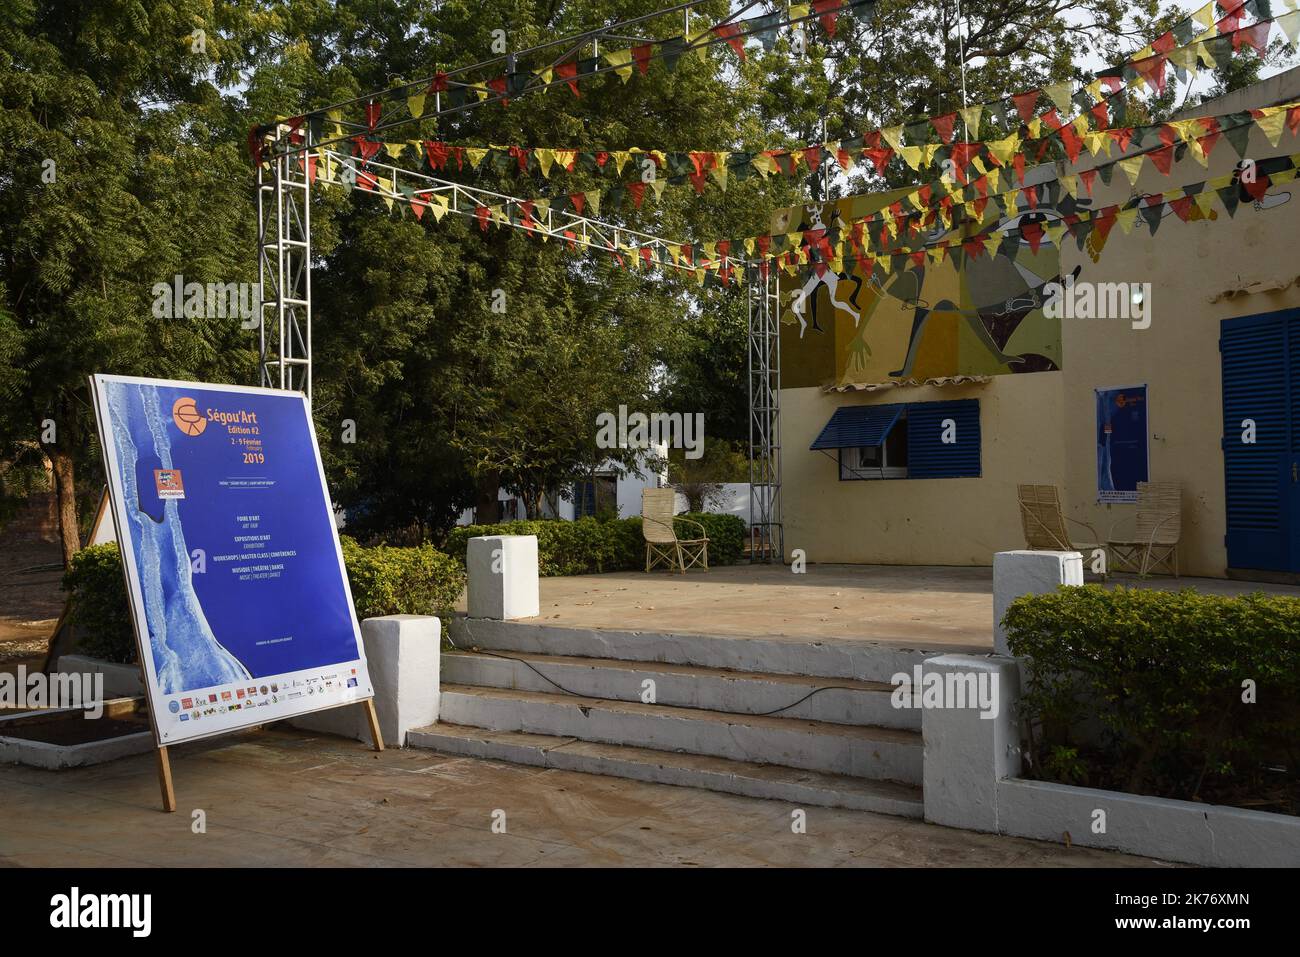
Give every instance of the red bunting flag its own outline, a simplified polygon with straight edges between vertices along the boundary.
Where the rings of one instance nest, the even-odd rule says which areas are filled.
[[[581,192],[577,192],[569,195],[569,200],[576,214],[581,216],[585,208],[586,198],[585,194]]]
[[[436,171],[442,170],[446,162],[449,155],[448,144],[441,142],[429,141],[425,141],[425,149],[429,164]]]
[[[1295,135],[1300,128],[1300,106],[1288,107],[1285,123],[1291,134]]]
[[[632,52],[633,58],[639,71],[643,76],[647,74],[649,63],[651,59],[653,50],[653,44],[639,44],[632,48]]]
[[[412,195],[410,199],[410,205],[417,220],[421,220],[424,212],[428,204],[417,195]]]
[[[507,78],[503,75],[487,81],[486,86],[500,97],[503,106],[509,106],[509,99],[505,97],[507,90]]]
[[[734,23],[725,23],[714,26],[711,31],[724,40],[733,50],[742,61],[746,59],[743,37],[739,36],[740,32],[738,25]]]
[[[1173,145],[1167,145],[1159,148],[1148,154],[1153,164],[1163,175],[1168,176],[1171,170],[1173,159]]]
[[[531,152],[530,148],[525,148],[518,146],[512,146],[507,150],[508,154],[516,159],[519,172],[523,173],[527,171],[529,156]]]
[[[1166,72],[1165,68],[1167,60],[1165,56],[1159,54],[1139,60],[1133,61],[1131,65],[1150,85],[1154,87],[1157,93],[1163,93],[1166,83]]]
[[[944,144],[951,144],[953,137],[953,130],[957,113],[953,112],[938,116],[931,117],[931,122]]]
[[[876,148],[867,148],[863,150],[862,155],[870,161],[879,175],[884,176],[889,162],[893,155],[892,149],[885,147],[878,147]]]
[[[577,64],[575,60],[558,64],[554,68],[554,75],[561,80],[567,81],[567,84],[570,90],[575,97],[582,97],[576,80],[577,72]]]
[[[1083,183],[1088,196],[1092,196],[1092,187],[1098,173],[1098,169],[1088,169],[1080,172],[1080,178]]]
[[[802,154],[807,165],[810,170],[816,170],[820,165],[822,160],[821,147],[815,145],[804,149]]]
[[[1033,118],[1034,112],[1039,96],[1039,89],[1015,95],[1011,97],[1022,121],[1027,123]]]
[[[1116,128],[1107,131],[1111,138],[1119,147],[1121,151],[1127,151],[1128,147],[1133,135],[1133,129],[1128,127]]]
[[[478,206],[474,211],[474,215],[481,231],[486,232],[488,226],[488,222],[490,211],[489,207],[485,206]]]
[[[1107,103],[1103,100],[1092,107],[1090,112],[1094,119],[1095,125],[1098,130],[1104,130],[1109,124],[1109,113]]]
[[[1162,55],[1167,54],[1177,45],[1175,38],[1171,32],[1166,32],[1154,41],[1151,45],[1154,51]]]
[[[1118,210],[1115,205],[1111,205],[1095,213],[1093,219],[1094,226],[1103,243],[1117,220]]]
[[[1232,34],[1232,44],[1234,52],[1239,52],[1243,44],[1252,48],[1258,55],[1263,56],[1267,48],[1269,31],[1271,26],[1271,21],[1263,21],[1246,28],[1237,31]]]
[[[439,71],[435,74],[427,90],[428,93],[439,93],[447,91],[449,82],[448,73]]]
[[[829,36],[834,37],[836,33],[837,21],[840,10],[846,5],[840,0],[812,0],[813,11],[818,15],[819,23]]]
[[[1178,218],[1184,222],[1188,221],[1193,200],[1192,196],[1186,196],[1170,202],[1171,209]]]
[[[1021,236],[1028,242],[1033,253],[1037,253],[1044,233],[1044,228],[1040,223],[1034,222],[1022,222],[1020,229]]]
[[[627,189],[633,197],[634,203],[634,207],[639,210],[643,201],[646,184],[642,182],[635,182],[628,184]]]

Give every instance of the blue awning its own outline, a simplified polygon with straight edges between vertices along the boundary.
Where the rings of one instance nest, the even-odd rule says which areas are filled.
[[[878,446],[883,444],[886,437],[903,412],[905,406],[901,404],[859,405],[842,407],[837,409],[810,448],[812,450]]]

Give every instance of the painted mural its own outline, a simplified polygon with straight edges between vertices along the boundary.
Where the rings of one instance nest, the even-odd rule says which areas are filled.
[[[848,272],[806,270],[796,274],[781,274],[783,382],[787,387],[878,383],[966,375],[1021,374],[1062,368],[1060,321],[1044,315],[1044,286],[1062,281],[1059,250],[1044,241],[1035,251],[1026,240],[1005,241],[998,256],[913,263],[887,273],[878,266],[870,277],[852,259],[845,262]],[[852,197],[832,204],[803,206],[785,212],[775,231],[814,230],[857,219],[893,201],[893,195]],[[1042,203],[998,224],[1012,229],[1026,222],[1047,223],[1068,213],[1079,201],[1065,195],[1063,208]],[[926,239],[940,241],[948,232],[940,229]]]
[[[926,259],[918,266],[911,258],[895,257],[896,268],[887,272],[877,265],[869,277],[853,259],[845,259],[846,272],[805,268],[780,274],[783,387],[866,385],[960,376],[985,376],[1056,371],[1063,367],[1060,319],[1047,315],[1045,287],[1077,281],[1100,259],[1106,240],[1087,224],[1065,240],[1071,266],[1062,274],[1061,251],[1045,239],[1035,248],[1016,231],[1028,222],[1047,226],[1065,217],[1116,201],[1070,195],[1054,177],[1042,176],[1038,183],[1039,201],[1034,208],[1022,207],[998,222],[996,229],[1010,231],[993,256]],[[773,222],[773,233],[797,233],[846,226],[889,205],[910,190],[855,196],[832,203],[800,206],[778,212]],[[1235,168],[1227,202],[1260,212],[1288,202],[1290,193],[1273,189],[1264,162],[1249,178],[1242,176],[1243,163]],[[1188,219],[1218,219],[1218,211],[1192,206]],[[1167,205],[1142,210],[1143,217],[1167,218],[1173,210]],[[926,236],[927,243],[953,238],[959,233],[941,228]],[[1117,197],[1123,205],[1137,205],[1140,196]]]

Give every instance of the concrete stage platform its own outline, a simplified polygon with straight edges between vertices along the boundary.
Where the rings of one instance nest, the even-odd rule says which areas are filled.
[[[531,624],[581,629],[793,639],[808,641],[860,641],[949,650],[984,652],[992,650],[993,620],[992,568],[982,567],[809,565],[805,574],[793,574],[788,566],[743,564],[681,574],[628,572],[540,579],[541,616],[522,620]],[[1123,574],[1111,578],[1111,586],[1175,589],[1190,587],[1205,593],[1237,595],[1259,590],[1300,596],[1300,587],[1215,579],[1154,577],[1146,580]]]

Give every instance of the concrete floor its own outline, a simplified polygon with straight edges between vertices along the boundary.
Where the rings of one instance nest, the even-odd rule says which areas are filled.
[[[1132,867],[1172,865],[1101,851],[967,832],[866,812],[807,808],[807,833],[793,834],[788,804],[607,777],[449,757],[414,749],[375,754],[352,742],[276,728],[171,749],[179,813],[161,814],[152,754],[85,769],[49,773],[15,766],[0,767],[0,866],[829,866]],[[190,827],[196,807],[206,813],[207,833],[195,835]],[[492,833],[493,811],[505,811],[506,834]]]
[[[677,575],[662,572],[628,572],[540,579],[541,615],[534,623],[597,628],[736,636],[770,636],[821,639],[860,639],[905,644],[954,645],[987,652],[992,646],[992,568],[983,567],[948,567],[809,565],[805,574],[793,574],[789,567],[776,565],[735,565]],[[1258,590],[1300,595],[1300,588],[1212,579],[1154,577],[1145,581],[1123,574],[1112,579],[1115,584],[1162,589],[1192,587],[1207,593],[1234,595]]]

